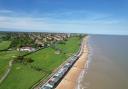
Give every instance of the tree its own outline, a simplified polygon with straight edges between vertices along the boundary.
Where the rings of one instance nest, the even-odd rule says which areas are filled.
[[[23,62],[24,58],[23,56],[19,56],[15,58],[15,61],[18,62]]]
[[[66,42],[64,41],[60,41],[57,43],[62,44],[66,44]]]
[[[31,63],[35,61],[30,58],[25,58],[24,60],[29,63]]]

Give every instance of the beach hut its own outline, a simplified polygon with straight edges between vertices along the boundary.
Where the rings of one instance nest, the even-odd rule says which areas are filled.
[[[47,86],[43,86],[43,87],[40,88],[43,89],[53,89]]]
[[[53,86],[48,83],[46,85],[41,88],[42,89],[53,89]]]

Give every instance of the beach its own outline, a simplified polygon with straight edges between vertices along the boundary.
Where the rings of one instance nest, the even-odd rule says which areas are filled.
[[[88,41],[89,49],[89,56],[88,60],[89,64],[87,63],[88,69],[86,66],[86,71],[82,77],[81,77],[79,85],[80,88],[78,89],[128,89],[128,77],[127,79],[128,73],[128,36],[124,36],[106,35],[89,35]]]
[[[85,36],[83,45],[82,49],[82,53],[78,60],[76,62],[73,66],[65,76],[56,88],[57,89],[76,89],[78,85],[79,79],[82,72],[82,70],[83,72],[86,67],[85,65],[88,59],[88,50],[87,43],[88,37],[86,37]]]

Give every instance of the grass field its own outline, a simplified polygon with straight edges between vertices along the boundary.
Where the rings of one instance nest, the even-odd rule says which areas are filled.
[[[13,59],[15,57],[13,56],[18,56],[19,54],[19,52],[15,50],[11,50],[13,51],[4,51],[0,52],[0,79],[1,77],[4,73],[8,67],[9,61]]]
[[[80,42],[80,39],[77,37],[73,37],[71,38],[67,41],[65,45],[63,44],[58,44],[56,45],[57,47],[62,49],[62,52],[59,54],[55,54],[55,50],[54,49],[49,47],[50,48],[41,49],[41,50],[27,56],[27,57],[31,57],[34,61],[34,62],[30,64],[25,64],[27,65],[23,64],[17,63],[13,65],[13,68],[11,72],[5,81],[0,85],[0,89],[28,89],[34,84],[40,80],[40,79],[45,78],[52,72],[63,62],[72,54],[78,50]],[[33,67],[37,67],[43,70],[39,71],[38,71],[33,68],[32,69],[32,65]]]
[[[9,61],[14,57],[11,57],[17,55],[17,52],[15,51],[6,51],[4,52],[0,52],[0,77],[1,77],[7,68],[8,66]]]
[[[4,41],[0,42],[0,50],[4,50],[4,49],[8,48],[11,42],[12,41]]]
[[[3,52],[0,51],[0,78],[4,73],[6,69],[7,69],[9,60],[13,59],[12,58],[13,55],[14,57],[15,53],[17,56],[17,52],[15,51],[1,51]],[[1,41],[0,44],[0,50],[2,50],[7,49],[9,46],[11,42],[9,41]]]

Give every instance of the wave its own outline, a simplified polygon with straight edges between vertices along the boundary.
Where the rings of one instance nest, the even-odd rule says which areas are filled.
[[[84,78],[87,74],[87,71],[89,67],[90,60],[88,59],[83,70],[81,72],[79,76],[76,89],[84,89],[85,87],[86,86],[83,87],[81,83],[82,79],[83,81],[83,76]]]

